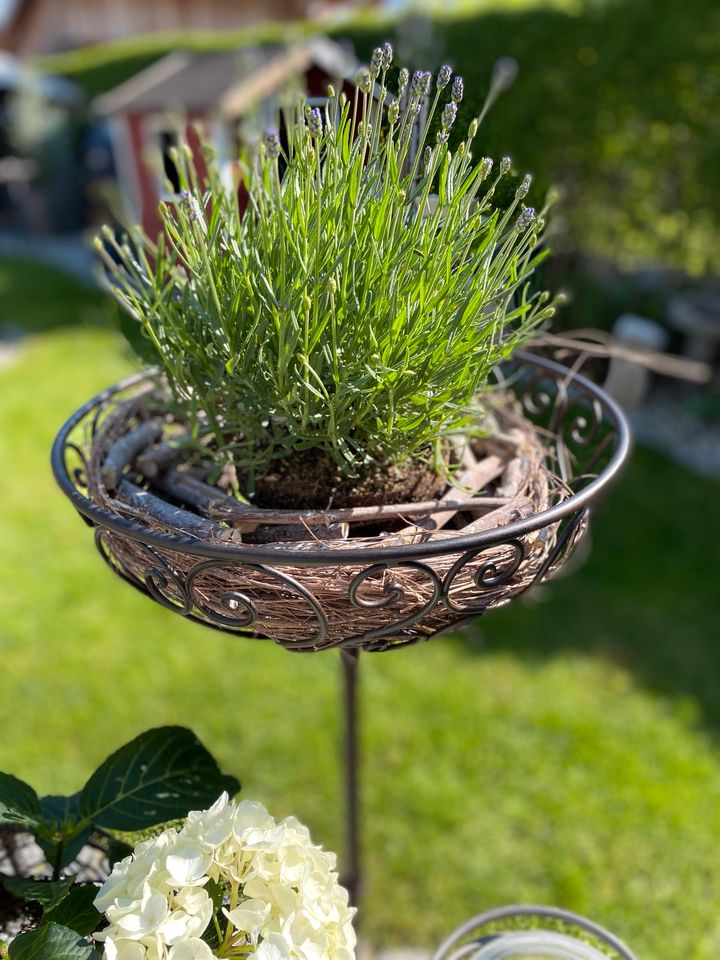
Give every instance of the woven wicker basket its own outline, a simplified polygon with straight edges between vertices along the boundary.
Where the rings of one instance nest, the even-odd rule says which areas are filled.
[[[628,437],[624,418],[613,402],[589,381],[546,359],[524,357],[511,373],[515,394],[496,408],[497,436],[473,444],[456,482],[439,499],[445,502],[419,515],[387,505],[388,513],[369,528],[366,520],[342,524],[341,539],[325,539],[323,525],[308,525],[304,539],[251,542],[253,535],[207,521],[207,511],[168,495],[130,463],[119,489],[108,488],[103,469],[114,446],[148,422],[147,398],[155,387],[147,377],[137,377],[94,398],[64,425],[53,448],[53,465],[60,484],[95,530],[96,544],[113,571],[166,607],[190,618],[222,630],[272,638],[291,650],[316,650],[337,647],[384,650],[428,637],[511,600],[553,572],[564,562],[587,527],[589,502],[618,469],[627,451]],[[261,515],[265,531],[279,520],[269,510]],[[229,502],[218,489],[215,505]]]

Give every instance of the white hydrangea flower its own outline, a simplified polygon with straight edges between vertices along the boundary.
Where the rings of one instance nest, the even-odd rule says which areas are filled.
[[[168,960],[213,960],[213,954],[208,945],[203,941],[197,938],[193,938],[174,946],[170,949]]]
[[[108,937],[105,943],[105,948],[104,955],[107,960],[145,960],[147,953],[145,947],[135,941],[120,939],[116,939]]]
[[[169,876],[169,882],[176,887],[198,886],[206,883],[208,870],[212,862],[212,854],[211,849],[203,849],[202,841],[194,842],[192,838],[179,839],[166,858],[165,863]]]
[[[256,952],[250,955],[249,960],[289,960],[292,957],[290,944],[280,934],[274,933],[270,933],[263,941]]]
[[[224,793],[210,809],[190,813],[182,829],[170,828],[154,838],[137,845],[132,855],[117,864],[98,894],[94,905],[106,914],[110,925],[95,936],[104,946],[104,960],[211,960],[216,956],[203,937],[213,926],[213,900],[204,887],[211,881],[219,885],[225,900],[216,917],[224,936],[222,955],[237,948],[251,960],[354,960],[355,938],[347,892],[338,884],[335,856],[314,845],[307,828],[292,816],[278,823],[261,804],[252,801],[234,802]]]

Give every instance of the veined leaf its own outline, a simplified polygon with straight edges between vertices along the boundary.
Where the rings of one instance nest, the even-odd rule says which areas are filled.
[[[0,822],[36,823],[42,813],[40,801],[34,789],[27,783],[9,774],[0,772]]]
[[[179,727],[162,727],[145,732],[110,756],[90,778],[80,794],[78,807],[81,817],[100,827],[129,831],[138,830],[183,817],[191,810],[210,806],[224,790],[234,795],[239,789],[239,783],[234,777],[222,774],[215,760],[190,730]]]
[[[43,905],[47,909],[62,900],[67,894],[73,882],[72,878],[55,881],[13,876],[4,876],[1,883],[9,893],[18,898],[28,901],[35,901]]]
[[[9,946],[9,960],[100,960],[99,953],[74,931],[54,923],[20,934]]]
[[[42,925],[53,923],[66,927],[82,936],[87,936],[98,928],[102,915],[93,904],[99,890],[94,884],[81,884],[73,887],[66,896],[45,912]]]

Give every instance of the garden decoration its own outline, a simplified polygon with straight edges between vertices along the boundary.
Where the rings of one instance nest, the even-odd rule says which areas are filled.
[[[461,925],[441,944],[431,960],[528,960],[535,957],[544,960],[635,960],[634,955],[625,944],[608,931],[577,914],[564,910],[542,906],[521,905],[497,908],[486,912]]]
[[[356,683],[359,650],[386,651],[425,639],[513,599],[560,568],[587,527],[590,503],[617,473],[629,447],[626,421],[615,403],[588,379],[548,359],[516,351],[555,310],[547,292],[532,289],[533,270],[545,255],[542,242],[546,213],[524,205],[531,178],[512,178],[510,160],[472,157],[479,123],[500,87],[492,85],[484,109],[452,151],[450,142],[464,83],[443,66],[437,76],[400,70],[396,96],[385,87],[393,53],[388,45],[377,49],[352,102],[331,90],[326,109],[304,106],[286,123],[287,144],[269,131],[256,153],[243,156],[232,190],[208,147],[198,159],[185,147],[174,155],[182,190],[175,203],[162,205],[164,232],[155,242],[136,229],[120,242],[108,230],[100,247],[111,289],[127,310],[155,367],[91,399],[61,427],[51,459],[58,483],[92,529],[99,552],[118,576],[172,611],[221,631],[270,638],[292,651],[341,650],[345,679],[349,863],[348,886],[358,902]]]

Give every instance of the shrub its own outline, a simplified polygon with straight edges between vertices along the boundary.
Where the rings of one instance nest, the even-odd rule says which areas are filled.
[[[249,201],[244,212],[222,178],[211,149],[203,150],[207,174],[200,175],[187,146],[176,155],[182,191],[177,203],[162,205],[164,232],[156,243],[136,229],[126,243],[116,243],[108,230],[113,256],[103,250],[114,292],[149,337],[178,404],[200,432],[211,430],[219,453],[257,476],[272,459],[313,448],[328,454],[346,475],[366,464],[438,456],[445,437],[468,426],[494,365],[508,356],[553,309],[546,293],[531,290],[531,275],[540,261],[544,214],[524,205],[531,178],[519,181],[506,207],[494,206],[495,191],[510,172],[510,159],[475,158],[476,117],[452,152],[447,144],[463,94],[463,81],[443,66],[435,79],[429,73],[401,71],[396,97],[384,87],[392,53],[388,45],[375,50],[369,71],[361,71],[354,100],[332,94],[324,111],[301,104],[290,124],[286,151],[275,132],[268,132],[258,153],[244,155],[240,176]],[[482,113],[500,92],[502,76],[491,87]],[[425,99],[432,101],[423,120]]]

